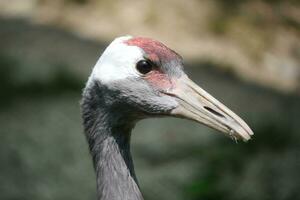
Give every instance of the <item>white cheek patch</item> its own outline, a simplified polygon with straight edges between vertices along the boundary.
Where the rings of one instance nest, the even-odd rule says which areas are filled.
[[[108,46],[99,59],[96,64],[89,79],[89,81],[92,79],[96,79],[100,81],[105,84],[115,80],[125,79],[129,77],[139,77],[138,73],[135,68],[136,63],[143,58],[143,53],[141,49],[135,46],[128,46],[123,42],[131,38],[129,35],[124,37],[120,37],[116,39]]]

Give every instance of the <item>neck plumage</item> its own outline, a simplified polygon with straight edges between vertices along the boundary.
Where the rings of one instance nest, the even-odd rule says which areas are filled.
[[[84,123],[85,133],[88,141],[91,154],[92,155],[97,178],[97,194],[98,200],[141,200],[143,199],[137,183],[130,151],[130,137],[132,126],[122,122],[128,120],[121,120],[122,118],[117,112],[113,112],[106,103],[104,93],[98,85],[93,86],[85,89],[83,96],[82,107],[82,114]]]

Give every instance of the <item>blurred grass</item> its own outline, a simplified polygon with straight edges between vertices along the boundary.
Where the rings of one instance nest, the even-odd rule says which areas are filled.
[[[212,150],[203,154],[199,158],[207,161],[207,169],[206,174],[202,174],[195,178],[193,182],[187,186],[186,190],[188,199],[206,199],[210,200],[219,199],[291,199],[296,199],[300,196],[296,189],[300,182],[298,179],[299,177],[298,168],[300,167],[299,158],[299,137],[290,129],[290,123],[266,122],[263,126],[256,128],[256,135],[254,141],[246,145],[238,147],[220,140],[217,141]],[[246,184],[240,180],[251,166],[251,158],[259,158],[261,156],[265,157],[257,162],[263,163],[256,163],[259,167],[253,176],[259,179],[255,180],[257,185],[249,185],[253,188],[247,188],[247,183],[254,180],[244,180]],[[236,190],[241,190],[247,192],[251,191],[251,195],[235,194]],[[278,179],[286,178],[287,185],[281,185]],[[282,155],[282,159],[275,156],[273,155]],[[286,177],[278,177],[279,174],[286,176]],[[281,160],[286,163],[280,165]],[[287,190],[283,194],[279,194],[285,190]],[[280,189],[277,187],[283,187],[284,189]],[[196,157],[198,155],[192,155]],[[295,159],[294,161],[290,159]]]
[[[42,80],[30,79],[29,81],[25,82],[18,83],[18,79],[16,77],[17,71],[20,66],[18,62],[11,57],[0,54],[0,77],[1,81],[0,89],[2,93],[6,98],[1,98],[0,102],[2,106],[8,106],[14,100],[23,97],[40,98],[49,96],[58,95],[67,91],[70,92],[78,92],[82,86],[84,82],[77,77],[74,73],[70,72],[66,66],[53,66],[53,74],[46,80]]]

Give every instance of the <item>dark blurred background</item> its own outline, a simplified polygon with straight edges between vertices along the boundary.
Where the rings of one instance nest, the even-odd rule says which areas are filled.
[[[199,200],[251,200],[255,199],[268,200],[300,200],[300,65],[300,2],[296,0],[194,0],[187,1],[173,0],[150,1],[69,0],[0,0],[0,9],[0,196],[0,200],[67,200],[95,199],[95,177],[90,156],[82,129],[79,106],[82,89],[93,66],[106,46],[115,37],[128,34],[147,36],[162,41],[185,57],[186,71],[197,83],[231,108],[249,123],[256,134],[251,142],[237,144],[213,130],[188,121],[176,119],[151,119],[139,122],[133,133],[132,149],[136,170],[145,199]]]

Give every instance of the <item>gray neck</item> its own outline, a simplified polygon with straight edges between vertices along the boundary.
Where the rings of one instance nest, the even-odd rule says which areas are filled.
[[[82,105],[82,112],[86,136],[89,144],[91,155],[92,155],[97,178],[97,194],[98,200],[142,200],[143,198],[138,186],[134,170],[133,163],[130,151],[130,136],[133,125],[127,122],[126,117],[124,118],[118,114],[119,109],[113,109],[105,102],[109,97],[104,96],[104,89],[95,84],[84,91]]]

